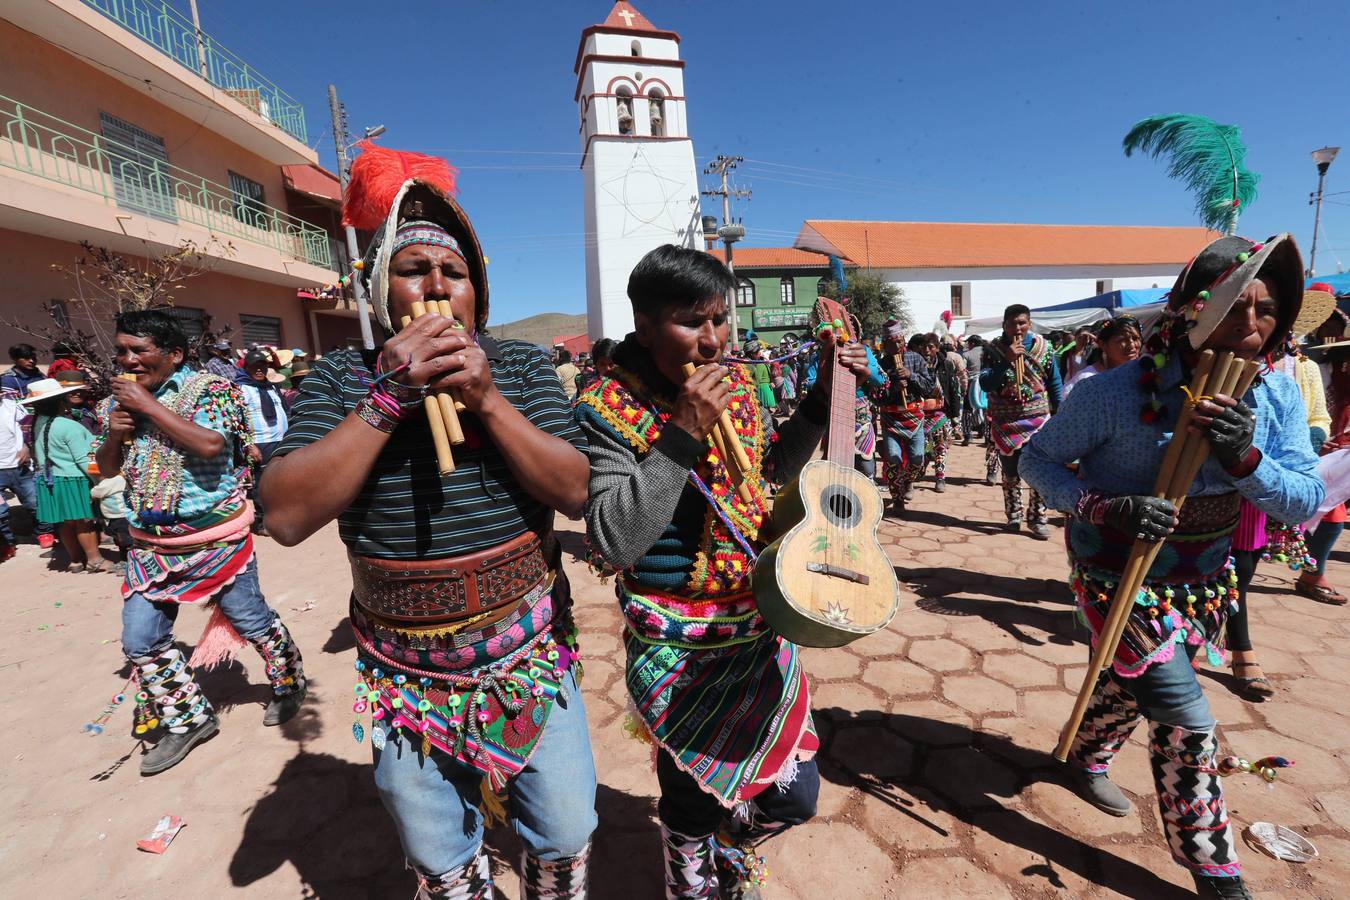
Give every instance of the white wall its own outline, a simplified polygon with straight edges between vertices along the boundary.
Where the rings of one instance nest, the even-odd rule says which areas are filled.
[[[701,233],[698,186],[692,141],[644,141],[640,139],[602,136],[593,141],[583,172],[585,208],[588,330],[593,340],[603,337],[621,338],[632,329],[631,305],[627,295],[627,282],[632,269],[645,253],[664,243],[698,247]]]
[[[951,305],[950,285],[954,283],[969,282],[970,311],[973,318],[1001,315],[1006,306],[1021,302],[1032,309],[1096,295],[1097,280],[1110,280],[1109,290],[1171,287],[1179,270],[1176,266],[1053,266],[956,268],[948,269],[877,269],[878,274],[904,291],[916,328],[928,330]],[[962,329],[958,320],[954,329],[958,334]]]

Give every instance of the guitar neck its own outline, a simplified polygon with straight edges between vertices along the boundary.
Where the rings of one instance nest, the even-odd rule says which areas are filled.
[[[832,354],[832,378],[829,405],[828,433],[825,458],[829,461],[848,468],[852,468],[856,449],[855,435],[856,421],[856,379],[854,373],[834,360]]]

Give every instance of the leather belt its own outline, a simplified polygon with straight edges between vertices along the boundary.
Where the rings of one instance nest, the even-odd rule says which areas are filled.
[[[402,622],[425,622],[469,617],[500,608],[518,600],[549,575],[549,556],[545,544],[552,544],[551,530],[542,534],[531,531],[505,543],[474,554],[451,558],[428,560],[392,560],[350,555],[354,598],[363,609],[379,617]]]

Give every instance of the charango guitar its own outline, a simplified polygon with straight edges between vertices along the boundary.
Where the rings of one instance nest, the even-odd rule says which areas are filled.
[[[898,610],[899,590],[895,573],[875,535],[885,506],[875,482],[853,469],[855,450],[855,376],[830,355],[831,381],[826,458],[810,462],[776,495],[772,532],[781,535],[760,553],[752,580],[757,604],[765,620],[784,637],[802,646],[840,647],[886,626]],[[823,298],[816,301],[820,321],[833,323],[840,343],[848,338],[849,318],[841,305]]]

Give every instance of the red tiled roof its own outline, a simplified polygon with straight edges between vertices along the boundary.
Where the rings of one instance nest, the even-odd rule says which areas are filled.
[[[618,0],[602,25],[607,28],[615,28],[637,32],[655,32],[660,31],[626,0]]]
[[[733,250],[732,260],[736,269],[749,268],[827,268],[829,264],[827,257],[819,253],[793,248],[776,248],[738,247]],[[709,252],[720,260],[725,261],[725,250],[719,247]]]
[[[884,268],[935,268],[1057,265],[1183,265],[1217,234],[1198,227],[1104,226],[806,220],[794,246],[841,256],[855,263]]]

